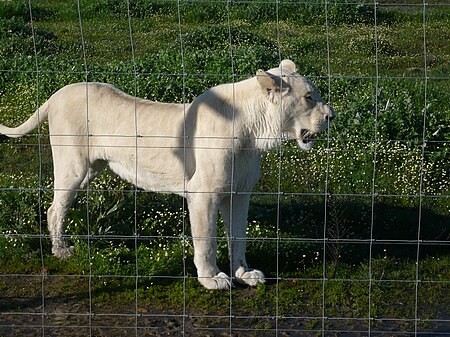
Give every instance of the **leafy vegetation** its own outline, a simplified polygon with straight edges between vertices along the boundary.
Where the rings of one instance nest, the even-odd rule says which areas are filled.
[[[442,318],[441,312],[448,312],[450,215],[450,81],[450,44],[444,37],[450,35],[450,8],[438,5],[426,7],[426,60],[424,54],[423,4],[416,6],[326,3],[159,1],[82,0],[79,12],[75,1],[31,1],[31,17],[27,1],[0,1],[0,123],[10,125],[20,124],[57,89],[70,83],[87,80],[112,83],[130,94],[159,101],[188,102],[211,86],[252,76],[258,68],[271,69],[283,58],[291,58],[299,66],[299,72],[311,78],[337,111],[336,121],[311,152],[304,153],[289,141],[262,156],[262,178],[253,196],[248,229],[248,260],[265,271],[271,281],[266,287],[233,290],[232,304],[228,294],[206,292],[190,279],[195,276],[187,210],[182,199],[138,190],[107,172],[94,182],[89,193],[80,193],[71,213],[67,232],[75,246],[76,255],[63,263],[51,257],[46,227],[46,211],[52,199],[52,162],[45,124],[38,133],[16,140],[0,139],[0,274],[39,274],[44,264],[51,275],[94,275],[94,303],[133,302],[138,295],[140,304],[157,312],[174,313],[186,302],[193,315],[227,315],[230,309],[244,316],[285,316],[279,323],[290,327],[289,317],[312,317],[301,322],[305,329],[321,331],[323,308],[327,317],[365,318],[378,317],[373,326],[383,329],[382,318],[415,318],[415,294],[420,300],[418,315],[424,320]],[[219,222],[219,262],[224,271],[229,269],[225,235]],[[257,319],[256,328],[271,331],[274,321]],[[0,290],[10,293],[18,290],[0,282]],[[219,321],[198,323],[207,326],[223,326]],[[241,298],[233,295],[246,292],[252,296]],[[416,271],[423,282],[417,285]],[[410,329],[405,322],[399,329]]]

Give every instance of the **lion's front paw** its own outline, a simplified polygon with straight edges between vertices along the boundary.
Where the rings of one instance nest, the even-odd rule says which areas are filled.
[[[219,272],[216,276],[212,277],[199,277],[198,279],[199,281],[205,288],[210,289],[222,289],[227,290],[231,288],[232,286],[231,278],[226,274],[222,272]]]
[[[245,284],[251,286],[256,286],[256,285],[265,283],[265,278],[264,274],[260,271],[255,269],[253,269],[243,272],[239,272],[239,270],[236,274],[236,280],[240,283]]]

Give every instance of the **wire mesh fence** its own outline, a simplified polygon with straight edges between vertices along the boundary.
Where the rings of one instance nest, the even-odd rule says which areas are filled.
[[[437,0],[432,2],[407,1],[375,2],[104,0],[41,1],[0,1],[0,123],[14,128],[25,121],[38,109],[38,128],[18,139],[0,138],[0,335],[37,336],[201,336],[442,336],[450,334],[450,192],[449,2]],[[276,68],[284,58],[296,63],[297,73],[310,79],[327,103],[334,108],[336,117],[326,130],[315,136],[315,147],[303,152],[283,128],[277,129],[274,137],[256,137],[258,144],[273,144],[272,148],[258,153],[250,144],[256,138],[238,132],[240,82],[255,76],[258,70]],[[52,148],[58,148],[67,163],[73,160],[73,147],[93,153],[102,148],[128,158],[128,182],[117,177],[117,163],[110,161],[110,169],[76,187],[77,196],[66,216],[64,238],[70,242],[72,255],[63,259],[53,256],[47,217],[55,193],[68,192],[67,186],[54,186]],[[217,242],[217,265],[235,284],[229,290],[208,290],[202,287],[194,263],[194,244],[187,199],[203,195],[229,200],[212,235]],[[78,81],[85,90],[86,144],[67,142],[75,134],[54,134],[50,144],[49,126],[39,108],[60,88]],[[188,173],[195,150],[230,154],[230,186],[221,190],[190,190],[185,175],[174,189],[163,183],[178,164]],[[132,134],[88,131],[96,116],[88,113],[100,99],[85,82],[109,83],[130,94]],[[171,109],[188,122],[192,110],[190,103],[209,88],[231,82],[231,102],[221,102],[229,114],[230,128],[226,134],[202,116],[195,116],[195,124],[181,123],[177,135],[165,135],[161,130],[177,123]],[[248,264],[265,272],[265,283],[251,287],[238,284],[227,244],[239,245],[246,242]],[[260,157],[260,179],[253,190],[234,185],[248,169],[240,160]],[[152,104],[165,112],[157,125],[142,124],[138,117],[143,103],[140,98],[177,105]],[[141,163],[163,153],[165,166],[150,188],[141,188],[148,179]],[[227,217],[233,219],[249,197],[250,203],[246,233],[226,232]],[[114,121],[114,101],[97,122],[107,130]],[[187,129],[204,125],[209,136],[189,137]],[[67,113],[65,119],[54,119],[53,128],[72,118]]]

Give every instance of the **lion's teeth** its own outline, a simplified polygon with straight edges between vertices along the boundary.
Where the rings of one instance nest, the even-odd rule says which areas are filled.
[[[313,134],[307,129],[301,129],[300,134],[300,138],[302,142],[302,143],[306,144],[314,140],[314,134]]]

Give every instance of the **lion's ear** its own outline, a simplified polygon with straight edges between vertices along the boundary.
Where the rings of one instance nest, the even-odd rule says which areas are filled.
[[[294,62],[288,59],[286,59],[281,62],[279,68],[280,66],[281,71],[286,70],[288,70],[292,72],[296,72],[296,66]]]
[[[278,77],[278,81],[276,81],[277,77],[266,72],[262,70],[258,70],[256,74],[258,82],[262,90],[269,91],[273,90],[276,91],[280,91],[281,87],[281,83]]]
[[[284,94],[288,92],[288,87],[286,83],[284,83],[280,77],[276,76],[262,70],[258,70],[256,74],[257,80],[261,90],[268,95],[270,100],[273,102],[276,95],[280,93]]]

